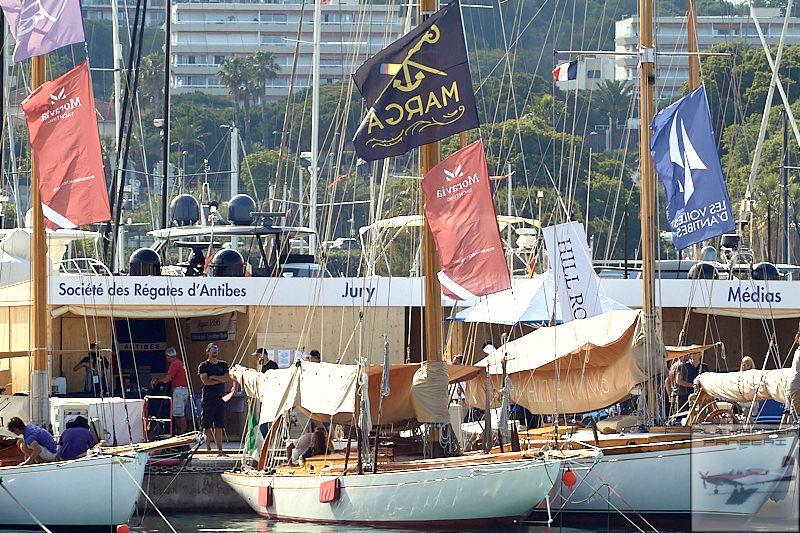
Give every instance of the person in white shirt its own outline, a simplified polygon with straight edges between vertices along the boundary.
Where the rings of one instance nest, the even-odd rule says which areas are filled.
[[[789,399],[789,403],[796,419],[800,420],[800,333],[795,338],[795,342],[798,346],[794,353],[791,369],[788,395]]]

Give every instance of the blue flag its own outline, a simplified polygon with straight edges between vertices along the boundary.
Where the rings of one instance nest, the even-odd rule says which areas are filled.
[[[664,187],[667,201],[667,216],[673,235],[673,243],[678,250],[687,248],[694,244],[735,230],[735,223],[715,141],[705,89],[702,86],[661,111],[654,118],[651,127],[653,132],[650,142],[650,148],[656,172]]]

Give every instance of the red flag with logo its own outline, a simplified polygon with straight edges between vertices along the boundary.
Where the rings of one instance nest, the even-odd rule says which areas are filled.
[[[88,62],[84,62],[57,79],[44,83],[25,100],[22,104],[28,126],[30,142],[39,180],[39,188],[45,222],[48,228],[74,228],[78,226],[110,220],[109,200],[106,185]]]
[[[489,175],[482,141],[478,140],[448,157],[425,175],[422,185],[425,195],[425,215],[434,237],[442,268],[438,275],[444,294],[455,299],[464,300],[502,291],[511,288],[510,276],[506,263],[489,183]]]

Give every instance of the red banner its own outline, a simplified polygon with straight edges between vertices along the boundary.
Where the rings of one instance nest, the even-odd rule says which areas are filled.
[[[22,104],[28,126],[30,142],[39,180],[39,188],[46,225],[50,228],[74,228],[78,226],[110,220],[109,200],[106,185],[88,62],[84,62],[55,80],[44,83],[25,100]]]
[[[425,175],[422,184],[426,199],[425,216],[434,236],[442,267],[438,276],[444,293],[451,298],[463,300],[503,291],[511,287],[509,272],[506,263],[489,184],[489,176],[482,141],[478,140],[448,157]]]

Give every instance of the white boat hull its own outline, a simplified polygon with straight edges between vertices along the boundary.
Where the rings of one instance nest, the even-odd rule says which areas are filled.
[[[577,479],[571,490],[560,478],[554,489],[553,507],[569,512],[620,512],[653,515],[676,515],[749,517],[757,513],[780,479],[775,474],[783,471],[784,458],[794,451],[794,437],[782,433],[781,438],[765,438],[754,444],[744,444],[731,440],[720,440],[719,444],[613,455],[607,454],[594,464],[581,460],[571,467]],[[749,476],[740,487],[720,478],[730,473],[745,472],[756,469],[766,470],[772,473],[759,479]]]
[[[20,466],[0,467],[0,479],[5,490],[0,487],[0,527],[17,526],[37,526],[36,521],[13,499],[15,498],[42,523],[49,526],[113,526],[128,523],[133,513],[138,499],[148,457],[146,453],[113,456],[103,455],[68,461]]]
[[[270,519],[289,521],[407,526],[478,523],[508,520],[525,516],[551,491],[558,476],[561,461],[535,459],[522,459],[499,462],[475,463],[434,468],[339,477],[341,485],[340,500],[330,503],[319,503],[320,483],[334,478],[326,475],[269,475],[253,473],[226,473],[221,476],[258,514]],[[272,505],[259,505],[259,487],[272,486]]]

